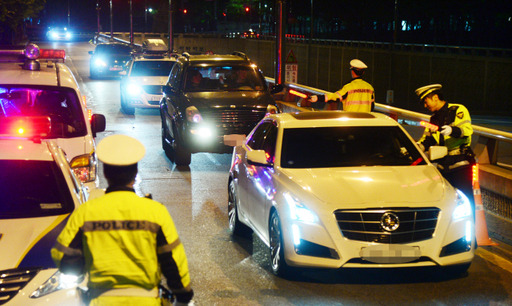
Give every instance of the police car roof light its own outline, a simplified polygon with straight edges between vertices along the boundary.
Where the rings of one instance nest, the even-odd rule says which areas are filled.
[[[54,60],[65,60],[65,50],[59,49],[40,49],[40,54],[39,58],[41,59]]]
[[[47,136],[50,132],[51,126],[51,122],[49,116],[15,116],[3,118],[0,122],[0,137],[7,138],[13,138],[32,139],[35,141]]]

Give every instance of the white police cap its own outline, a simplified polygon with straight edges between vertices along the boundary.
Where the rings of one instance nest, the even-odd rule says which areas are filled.
[[[101,140],[97,146],[96,152],[99,160],[106,164],[114,166],[126,166],[138,163],[145,155],[145,148],[143,144],[135,138],[125,135],[111,135]]]
[[[422,100],[429,94],[437,90],[439,90],[443,87],[442,86],[441,84],[432,84],[430,85],[424,86],[419,88],[415,90],[416,96],[417,94],[421,101]]]
[[[360,60],[358,59],[354,59],[350,61],[350,64],[351,68],[358,69],[364,69],[368,68],[366,64]]]

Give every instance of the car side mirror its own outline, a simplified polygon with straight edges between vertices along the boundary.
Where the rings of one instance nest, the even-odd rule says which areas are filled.
[[[267,159],[266,152],[263,150],[247,150],[247,157],[248,163],[253,165],[260,166],[272,166],[272,165]]]
[[[282,84],[276,84],[278,85],[273,85],[271,88],[270,92],[273,94],[278,93],[282,91],[283,91],[284,87]]]
[[[445,146],[430,146],[428,152],[428,156],[431,161],[434,160],[436,160],[445,157],[448,153],[447,147]]]
[[[100,114],[93,114],[91,118],[91,126],[93,137],[96,137],[97,132],[101,132],[105,131],[106,127],[106,120],[104,115]]]

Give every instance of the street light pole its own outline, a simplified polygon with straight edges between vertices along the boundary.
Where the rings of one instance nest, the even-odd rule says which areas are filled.
[[[172,20],[172,5],[171,0],[169,0],[169,40],[168,51],[171,52],[172,52],[173,48],[173,37]]]
[[[112,4],[112,0],[110,0],[110,28],[111,38],[109,39],[113,40],[113,17]]]
[[[96,3],[97,19],[97,35],[101,34],[100,33],[100,11],[99,0],[97,0]]]
[[[130,45],[132,45],[133,47],[134,41],[133,24],[133,15],[132,0],[129,0],[130,18]]]

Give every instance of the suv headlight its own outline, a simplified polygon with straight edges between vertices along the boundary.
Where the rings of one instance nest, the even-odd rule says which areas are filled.
[[[471,205],[469,200],[463,192],[457,189],[456,191],[457,195],[456,202],[456,207],[452,215],[454,221],[459,220],[466,217],[471,216],[472,212],[472,210]]]
[[[194,106],[190,106],[186,108],[186,117],[188,122],[195,123],[199,123],[202,121],[202,117],[198,109]]]
[[[83,281],[84,277],[83,275],[80,276],[64,274],[58,271],[53,275],[46,281],[36,290],[30,294],[30,298],[39,298],[59,290],[63,289],[67,289],[71,288],[76,287]]]
[[[78,179],[84,183],[92,181],[96,179],[97,164],[94,158],[93,154],[86,154],[77,156],[72,159],[70,163],[70,166]]]
[[[138,85],[133,83],[131,83],[127,85],[127,93],[132,96],[137,96],[141,95],[142,91],[143,91],[141,86]]]

